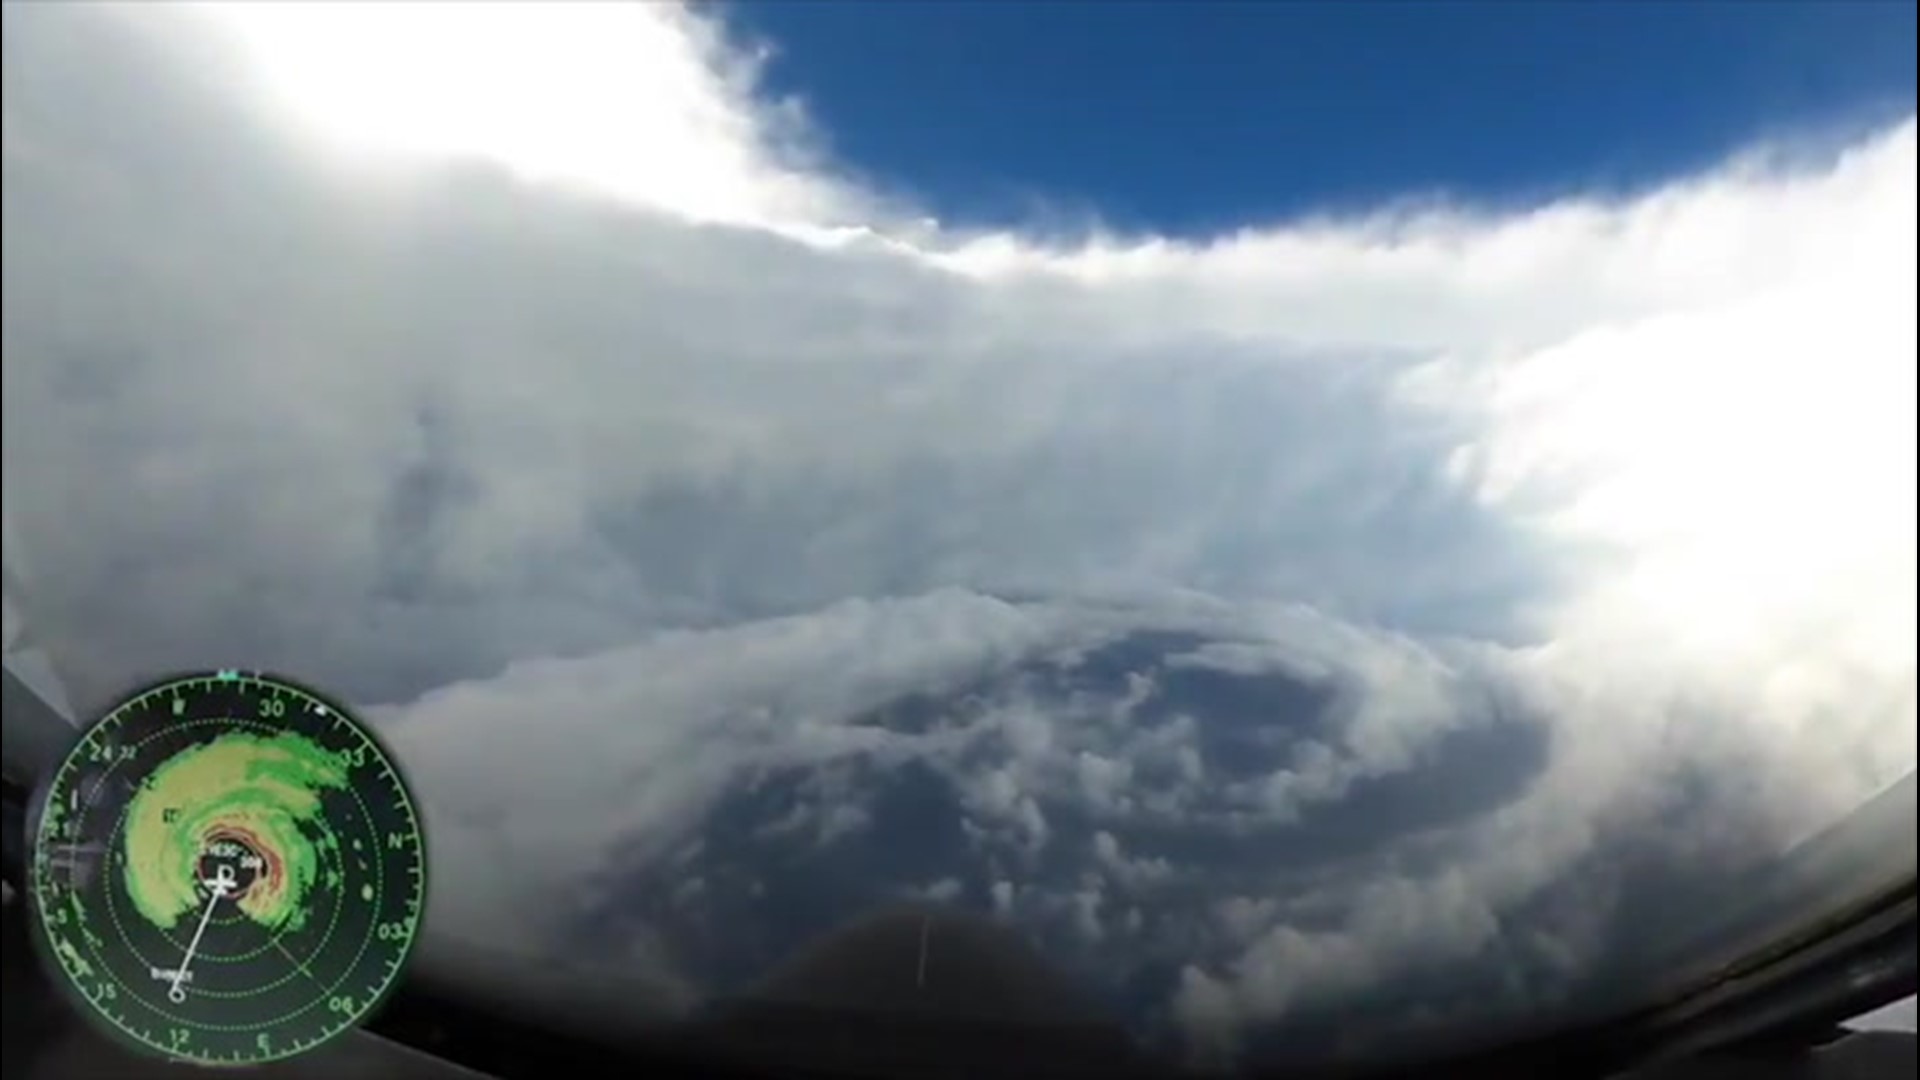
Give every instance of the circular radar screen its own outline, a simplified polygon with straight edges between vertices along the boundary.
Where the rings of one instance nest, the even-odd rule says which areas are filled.
[[[424,848],[414,804],[397,769],[367,730],[341,707],[297,685],[254,673],[222,672],[168,681],[130,698],[86,732],[64,761],[38,805],[31,879],[48,966],[84,1011],[137,1049],[201,1064],[244,1066],[312,1050],[359,1023],[394,986],[412,949],[425,898]]]

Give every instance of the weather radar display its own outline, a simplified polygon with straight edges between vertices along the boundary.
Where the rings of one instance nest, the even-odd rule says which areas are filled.
[[[128,699],[83,734],[42,794],[34,831],[31,883],[47,965],[81,1010],[135,1049],[206,1065],[246,1065],[312,1050],[363,1021],[395,985],[412,949],[425,901],[424,847],[415,806],[397,768],[367,730],[341,707],[295,684],[259,674],[225,671],[162,682]]]

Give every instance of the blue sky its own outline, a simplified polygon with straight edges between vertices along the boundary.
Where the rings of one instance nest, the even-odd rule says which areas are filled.
[[[1910,3],[1463,4],[1367,3],[850,3],[733,3],[726,11],[730,25],[775,47],[768,88],[802,97],[844,163],[915,197],[942,217],[973,223],[1100,219],[1126,229],[1207,230],[1437,190],[1479,201],[1533,200],[1577,188],[1636,188],[1700,168],[1767,135],[1877,123],[1912,110],[1915,90],[1915,6]]]

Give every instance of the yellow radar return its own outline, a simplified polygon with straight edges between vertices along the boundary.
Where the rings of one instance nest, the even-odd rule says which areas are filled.
[[[111,1034],[140,1050],[209,1066],[256,1064],[309,1051],[359,1024],[393,989],[413,948],[425,902],[425,850],[414,802],[396,766],[366,728],[340,706],[294,683],[255,673],[224,671],[166,681],[132,697],[88,729],[63,761],[37,806],[30,876],[41,945],[52,975],[78,1007]]]

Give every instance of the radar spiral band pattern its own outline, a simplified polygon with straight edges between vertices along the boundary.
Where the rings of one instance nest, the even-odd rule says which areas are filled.
[[[414,802],[392,761],[369,732],[345,710],[306,688],[268,675],[227,671],[170,680],[131,697],[83,734],[37,802],[30,883],[40,931],[35,938],[55,978],[82,1012],[135,1049],[204,1064],[253,1064],[309,1051],[357,1025],[392,991],[412,951],[425,901],[425,850]]]

